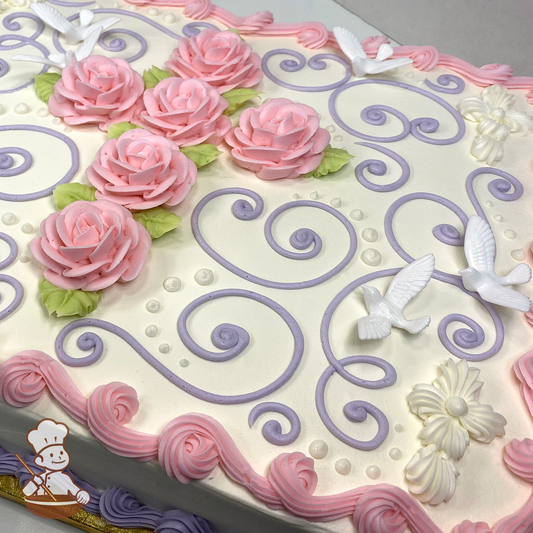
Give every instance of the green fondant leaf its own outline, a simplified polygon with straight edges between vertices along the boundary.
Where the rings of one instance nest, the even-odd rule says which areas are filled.
[[[36,93],[39,99],[48,104],[49,99],[53,93],[55,83],[61,78],[61,74],[55,73],[49,73],[47,72],[34,76]]]
[[[317,168],[306,175],[308,177],[320,178],[326,175],[337,171],[349,162],[354,157],[343,149],[332,148],[329,144],[325,150],[325,154],[320,164]]]
[[[221,96],[227,100],[230,106],[223,113],[228,116],[233,114],[248,101],[262,93],[254,89],[248,88],[236,88],[222,94]]]
[[[168,232],[178,227],[181,221],[180,217],[162,207],[156,207],[151,209],[134,213],[133,214],[133,218],[147,229],[152,239],[156,239]]]
[[[145,70],[142,77],[145,83],[145,88],[147,89],[155,87],[162,80],[172,76],[170,72],[160,69],[154,65],[151,69]]]
[[[138,126],[129,122],[122,122],[108,126],[108,139],[112,139],[120,137],[123,133],[132,129],[140,128]]]
[[[39,294],[44,305],[48,311],[49,315],[55,314],[59,317],[68,316],[78,316],[83,317],[94,311],[97,307],[101,299],[101,292],[88,292],[73,289],[65,290],[57,287],[49,283],[43,276],[39,283]]]
[[[93,187],[77,183],[68,183],[66,184],[58,185],[53,192],[54,199],[58,210],[61,210],[68,205],[76,201],[82,200],[89,201],[96,201],[95,193],[96,189]]]
[[[201,168],[213,161],[222,153],[215,145],[207,144],[201,144],[195,146],[181,147],[180,150],[185,156],[194,162],[197,168]]]

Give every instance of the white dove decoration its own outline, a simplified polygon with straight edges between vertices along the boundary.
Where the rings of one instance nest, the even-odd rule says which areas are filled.
[[[64,35],[66,41],[69,45],[73,45],[85,40],[98,28],[102,30],[106,29],[120,21],[120,17],[110,17],[92,24],[95,14],[91,11],[86,9],[82,9],[79,14],[79,25],[72,24],[64,15],[54,8],[44,3],[33,3],[29,6],[35,14],[45,23]]]
[[[412,320],[405,319],[403,312],[407,304],[424,289],[431,278],[435,267],[435,259],[433,254],[428,254],[404,267],[393,279],[384,298],[377,289],[367,285],[361,286],[369,316],[361,318],[358,323],[358,332],[360,340],[373,340],[385,338],[390,335],[392,326],[406,330],[412,334],[418,334],[430,324],[430,317],[423,317]]]
[[[394,68],[406,65],[412,63],[411,58],[405,58],[389,59],[393,53],[392,45],[384,43],[379,48],[375,59],[370,59],[366,54],[360,42],[354,34],[345,28],[338,27],[334,27],[333,32],[341,50],[348,58],[352,64],[352,69],[355,76],[362,77],[368,74],[378,74]]]
[[[525,312],[529,311],[531,306],[530,298],[506,286],[528,283],[532,276],[531,268],[525,264],[519,264],[506,276],[499,276],[494,273],[494,264],[496,248],[494,236],[489,224],[479,216],[472,216],[468,222],[465,237],[464,250],[469,267],[459,272],[462,277],[464,287],[468,290],[477,292],[484,301]]]
[[[10,59],[17,61],[26,61],[40,63],[63,69],[68,65],[71,64],[74,58],[78,61],[84,59],[90,55],[96,44],[102,31],[102,27],[99,27],[89,35],[87,39],[81,44],[75,52],[69,50],[64,53],[51,53],[47,58],[43,57],[28,55],[15,55]]]

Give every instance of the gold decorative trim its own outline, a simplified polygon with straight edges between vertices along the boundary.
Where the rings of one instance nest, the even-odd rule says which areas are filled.
[[[130,529],[126,529],[111,525],[102,518],[92,515],[83,509],[71,517],[63,519],[61,521],[78,528],[88,533],[153,533],[153,530],[141,528]],[[0,476],[0,496],[12,501],[24,505],[24,495],[22,492],[17,478],[13,476]]]

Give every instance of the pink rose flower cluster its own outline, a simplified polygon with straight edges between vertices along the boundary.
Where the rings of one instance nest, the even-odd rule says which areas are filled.
[[[132,120],[140,111],[142,107],[142,102],[140,98],[144,90],[144,83],[142,77],[132,69],[127,62],[119,58],[111,58],[95,55],[70,65],[63,70],[61,79],[54,85],[54,91],[47,103],[52,114],[63,119],[68,125],[77,125],[95,123],[104,131],[112,124]]]
[[[35,258],[47,268],[44,274],[47,281],[62,289],[80,289],[86,291],[96,291],[104,289],[117,282],[127,282],[137,277],[146,262],[151,245],[151,239],[147,230],[139,223],[134,220],[132,214],[126,209],[115,203],[104,200],[99,200],[94,202],[78,201],[68,205],[60,212],[51,214],[41,224],[41,236],[31,240],[30,249]]]
[[[239,125],[227,134],[225,140],[233,148],[231,152],[236,164],[255,173],[260,179],[267,180],[298,177],[314,170],[319,166],[324,156],[324,151],[330,141],[330,135],[326,129],[320,127],[318,113],[312,108],[303,104],[298,104],[283,98],[273,99],[256,109],[248,108],[241,115]]]
[[[258,84],[262,79],[261,60],[258,54],[252,52],[252,48],[235,33],[230,31],[218,31],[212,27],[191,38],[183,38],[179,40],[178,47],[172,52],[172,60],[164,63],[176,76],[186,79],[196,78],[201,79],[217,89],[221,94],[238,87],[249,88]]]
[[[141,129],[134,129],[126,132],[117,139],[109,139],[98,152],[94,161],[86,171],[87,178],[97,190],[96,195],[97,199],[108,200],[132,210],[143,210],[163,205],[174,206],[180,203],[190,191],[197,178],[197,169],[194,163],[183,154],[175,143],[165,138]]]

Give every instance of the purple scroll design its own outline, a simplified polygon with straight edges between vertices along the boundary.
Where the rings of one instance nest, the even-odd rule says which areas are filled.
[[[118,53],[129,47],[124,39],[117,37],[108,42],[106,41],[111,35],[118,34],[127,35],[137,40],[140,45],[140,51],[130,57],[124,59],[129,63],[133,62],[144,56],[147,50],[147,42],[145,38],[138,33],[131,30],[120,28],[113,28],[101,33],[98,43],[105,51]],[[120,9],[110,8],[92,9],[92,12],[96,14],[113,14],[121,16],[133,17],[146,23],[172,38],[179,39],[181,36],[147,17],[141,14]],[[52,38],[55,48],[60,52],[64,53],[65,49],[61,44],[59,40],[59,32],[55,31]],[[79,19],[79,12],[68,17],[69,22]]]
[[[63,0],[46,0],[48,3],[59,6],[64,7],[75,7],[80,8],[92,5],[96,2],[92,0],[85,2],[78,2]]]
[[[441,75],[437,78],[437,84],[433,83],[428,79],[425,80],[425,85],[434,91],[447,94],[459,94],[463,92],[465,88],[465,83],[463,79],[454,75],[447,74]],[[449,87],[450,84],[456,85],[455,86]]]
[[[37,26],[35,32],[30,36],[25,38],[34,41],[41,35],[44,30],[44,24],[42,20],[33,13],[21,12],[15,12],[9,14],[3,19],[2,24],[8,31],[13,32],[17,32],[22,30],[21,24],[15,19],[28,19],[34,22]],[[24,46],[25,42],[12,47],[11,49],[19,48]]]
[[[232,395],[220,395],[209,392],[192,385],[177,375],[164,365],[141,345],[135,338],[123,329],[112,323],[96,319],[81,319],[70,323],[61,330],[55,341],[55,348],[59,359],[64,365],[77,367],[91,365],[100,359],[104,350],[104,343],[101,337],[95,333],[88,331],[83,333],[78,337],[77,345],[80,350],[91,353],[83,358],[73,358],[64,351],[64,344],[67,337],[72,331],[81,328],[98,328],[109,332],[119,337],[141,356],[146,362],[177,387],[203,401],[227,405],[245,403],[258,400],[272,393],[281,387],[293,376],[301,361],[304,348],[304,338],[300,328],[294,318],[282,307],[271,299],[254,292],[238,289],[225,289],[207,294],[195,300],[186,307],[181,314],[178,321],[178,331],[182,339],[191,352],[211,361],[221,361],[225,358],[216,358],[217,352],[208,352],[192,340],[186,328],[187,319],[192,312],[205,303],[219,298],[232,297],[239,297],[251,299],[269,307],[281,317],[290,329],[294,339],[293,353],[289,363],[281,375],[271,383],[258,390],[244,394]],[[231,341],[225,348],[235,355]],[[237,336],[244,330],[239,328]]]
[[[304,92],[323,92],[332,90],[345,84],[351,78],[352,72],[351,64],[346,59],[335,54],[318,54],[307,60],[303,54],[289,49],[276,49],[268,52],[263,56],[262,63],[262,69],[265,75],[273,82],[282,87],[293,90]],[[341,64],[345,69],[345,74],[342,80],[334,83],[322,86],[304,86],[294,85],[281,80],[272,73],[268,65],[270,58],[278,55],[287,55],[296,59],[285,59],[281,61],[280,68],[287,72],[296,72],[302,70],[307,64],[311,69],[320,71],[326,69],[327,65],[326,60],[334,61]]]
[[[396,382],[397,374],[393,366],[388,362],[376,357],[363,355],[347,357],[338,361],[334,354],[330,342],[330,326],[334,313],[345,298],[361,285],[378,278],[396,275],[401,269],[397,268],[374,272],[361,277],[352,282],[339,292],[327,307],[322,320],[320,332],[323,349],[330,364],[318,381],[315,394],[315,400],[318,413],[322,421],[329,431],[341,441],[357,449],[367,451],[376,449],[383,443],[389,433],[389,424],[386,416],[380,409],[365,401],[352,401],[345,405],[344,414],[352,423],[364,422],[369,414],[378,422],[378,431],[375,437],[368,441],[361,441],[349,436],[337,427],[329,415],[325,403],[325,389],[330,378],[337,373],[354,385],[369,389],[379,389],[392,386]],[[382,369],[385,373],[384,377],[374,381],[365,380],[352,374],[344,367],[358,363],[364,363],[373,365]]]
[[[33,159],[30,153],[25,149],[14,147],[6,147],[4,148],[0,148],[0,177],[10,177],[19,175],[28,170],[33,165]],[[14,167],[15,161],[11,154],[16,154],[22,156],[23,162],[19,165]]]
[[[504,337],[504,328],[502,320],[496,308],[491,304],[483,300],[477,293],[468,291],[464,287],[460,276],[449,274],[436,269],[432,277],[437,280],[457,287],[465,293],[479,301],[486,308],[492,319],[495,327],[496,337],[494,344],[484,352],[477,354],[468,353],[463,349],[473,349],[483,344],[485,337],[483,329],[472,319],[462,314],[452,314],[443,318],[438,327],[439,338],[446,349],[457,357],[476,362],[488,359],[497,354],[503,345]],[[393,219],[396,212],[400,207],[411,201],[418,200],[427,200],[435,202],[448,208],[458,216],[465,230],[468,222],[468,216],[455,204],[446,198],[430,193],[412,193],[400,198],[393,203],[385,215],[385,234],[392,247],[399,256],[409,263],[413,262],[414,258],[407,253],[400,245],[394,234],[393,227]],[[439,225],[432,231],[437,238],[446,244],[457,245],[461,238],[458,230],[450,225]],[[461,328],[455,331],[453,335],[454,345],[447,335],[447,326],[453,322],[461,322],[471,329]],[[492,188],[501,196],[505,196],[506,200],[513,198],[514,193],[502,192],[503,187],[508,191],[511,186],[506,182],[509,187],[504,187],[502,183],[495,183]],[[484,172],[494,173],[494,169],[478,169],[469,176],[471,186],[475,177]],[[472,203],[477,202],[476,197],[469,194]],[[479,216],[486,217],[480,207],[478,212]],[[446,233],[454,242],[446,242]],[[499,182],[505,180],[493,180]]]
[[[14,50],[26,45],[32,46],[39,50],[43,55],[43,57],[48,57],[49,51],[46,47],[32,38],[19,35],[10,34],[0,35],[0,52],[3,51]],[[15,87],[7,89],[0,89],[0,94],[14,93],[27,87],[34,83],[34,79],[32,77],[31,79]],[[6,75],[10,69],[10,64],[4,60],[0,60],[0,78]],[[49,67],[48,65],[43,65],[41,69],[37,74],[41,74],[48,71]],[[28,16],[28,18],[31,18],[29,14],[23,14]],[[18,23],[11,23],[13,24],[19,26]],[[34,35],[38,34],[38,31],[37,31]]]
[[[275,412],[281,414],[290,421],[290,430],[284,434],[280,423],[276,420],[270,420],[265,423],[262,429],[262,433],[265,439],[272,444],[279,446],[283,446],[291,444],[297,439],[301,431],[301,423],[299,418],[295,411],[286,405],[276,402],[264,402],[255,406],[250,412],[248,421],[250,428],[261,415],[267,412]]]
[[[24,291],[21,283],[10,275],[0,274],[0,283],[7,283],[15,290],[15,296],[12,302],[0,312],[0,320],[2,320],[14,312],[18,308],[22,301],[24,295]],[[9,254],[4,260],[0,261],[0,271],[11,265],[16,259],[18,252],[18,247],[14,239],[8,235],[0,231],[0,239],[7,243],[9,247]],[[0,294],[0,302],[2,298]]]
[[[205,22],[199,21],[195,21],[187,24],[182,28],[183,35],[186,37],[192,37],[199,34],[202,31],[209,28],[219,30],[218,26]]]
[[[367,159],[358,164],[355,170],[355,174],[359,182],[366,188],[375,192],[390,192],[401,188],[408,180],[410,176],[410,168],[407,162],[401,156],[389,149],[372,143],[361,142],[354,144],[376,150],[391,158],[399,164],[402,170],[401,176],[394,182],[386,185],[374,184],[367,179],[364,174],[365,170],[376,176],[384,176],[387,170],[387,166],[385,162],[377,159]]]
[[[420,141],[430,144],[441,145],[453,144],[459,141],[464,135],[466,130],[464,120],[454,107],[441,98],[423,89],[405,83],[392,80],[372,79],[363,79],[349,83],[337,88],[331,95],[329,101],[329,110],[332,117],[339,127],[354,136],[364,140],[385,143],[398,141],[411,135]],[[447,139],[437,139],[429,137],[425,134],[435,133],[440,127],[438,120],[428,117],[422,117],[409,120],[402,112],[389,106],[376,104],[369,106],[361,111],[361,119],[368,124],[375,126],[381,126],[387,123],[387,113],[399,119],[403,126],[403,131],[396,135],[388,137],[373,136],[356,131],[342,120],[336,108],[336,100],[342,92],[353,87],[367,84],[385,85],[402,88],[428,98],[440,105],[449,112],[457,123],[458,131],[454,136]]]
[[[64,183],[68,183],[75,175],[79,168],[79,152],[74,142],[68,137],[54,130],[48,128],[32,125],[8,125],[6,126],[0,126],[0,132],[11,131],[29,131],[53,136],[66,144],[70,150],[71,156],[71,166],[65,175],[57,182],[51,186],[42,190],[34,192],[21,194],[15,194],[5,193],[0,191],[0,200],[15,202],[29,201],[45,197],[51,195],[56,186]],[[18,172],[10,175],[19,175],[26,171],[30,166],[26,167],[28,159],[25,157],[25,162],[14,169]],[[20,149],[8,148],[5,150],[15,153],[14,150]]]
[[[297,250],[311,249],[306,252],[295,252],[286,250],[275,241],[272,232],[272,226],[277,217],[287,210],[300,207],[310,207],[320,209],[332,215],[344,225],[350,237],[350,245],[346,256],[334,267],[328,272],[318,277],[309,280],[298,282],[280,282],[267,280],[247,272],[233,264],[223,257],[210,246],[202,235],[199,221],[203,208],[212,200],[217,197],[230,194],[240,194],[250,198],[256,203],[254,208],[248,200],[242,199],[236,200],[232,210],[235,217],[244,221],[254,220],[262,214],[264,206],[262,198],[256,193],[250,190],[242,188],[227,188],[211,192],[198,203],[193,212],[191,222],[193,234],[201,248],[224,268],[242,278],[259,285],[271,288],[291,290],[303,289],[318,285],[338,274],[351,260],[355,254],[357,246],[357,237],[353,226],[345,217],[332,207],[318,202],[303,200],[290,202],[279,207],[270,214],[265,224],[265,236],[270,247],[283,257],[295,260],[304,260],[312,258],[318,255],[322,248],[322,240],[316,232],[307,228],[301,228],[292,233],[289,243]]]

